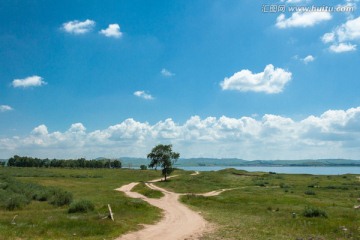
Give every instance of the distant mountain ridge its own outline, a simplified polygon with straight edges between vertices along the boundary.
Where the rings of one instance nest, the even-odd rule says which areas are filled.
[[[360,160],[338,159],[315,159],[293,160],[254,160],[250,161],[236,158],[180,158],[174,165],[178,167],[185,166],[356,166],[360,167]],[[142,165],[149,165],[149,160],[145,158],[121,157],[121,160],[124,167],[136,167]]]

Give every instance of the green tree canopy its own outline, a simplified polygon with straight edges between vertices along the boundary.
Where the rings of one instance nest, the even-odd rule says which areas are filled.
[[[166,180],[168,175],[170,175],[173,171],[173,165],[175,162],[180,156],[180,154],[172,151],[172,145],[166,145],[160,144],[156,146],[152,149],[152,150],[147,156],[147,158],[151,160],[151,161],[148,167],[158,169],[156,168],[160,166],[162,169],[162,174],[164,177],[166,182]]]

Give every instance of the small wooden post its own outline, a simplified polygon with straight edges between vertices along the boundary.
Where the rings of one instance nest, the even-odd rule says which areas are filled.
[[[114,220],[113,213],[111,209],[110,204],[108,204],[109,214],[110,217],[113,222]]]
[[[12,220],[11,224],[15,225],[16,224],[15,220],[18,215],[15,215],[13,219]]]

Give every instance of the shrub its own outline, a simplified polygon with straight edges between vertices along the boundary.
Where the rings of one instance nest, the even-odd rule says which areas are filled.
[[[142,170],[147,170],[147,166],[145,165],[141,165],[140,168]]]
[[[91,211],[95,210],[93,209],[95,208],[93,203],[87,200],[79,200],[81,201],[74,202],[71,204],[68,210],[68,213],[76,213],[80,212],[81,213],[85,213]]]
[[[49,190],[43,189],[45,190],[40,190],[35,193],[33,197],[33,200],[41,201],[45,201],[49,200],[51,193],[50,194]]]
[[[279,187],[280,185],[280,188],[286,188],[284,189],[290,188],[290,185],[288,185],[284,183],[280,183]]]
[[[55,188],[51,190],[53,194],[50,199],[50,204],[57,206],[61,206],[68,205],[71,203],[73,198],[72,193],[66,191],[61,189],[55,189]]]
[[[327,213],[324,211],[315,207],[307,206],[306,206],[303,212],[303,216],[308,217],[323,217],[327,218]]]
[[[336,189],[345,190],[349,190],[349,188],[344,186],[338,186],[331,185],[324,187],[327,189]]]
[[[28,204],[28,203],[27,199],[23,196],[22,195],[14,194],[7,199],[5,203],[5,209],[11,211],[22,208],[24,205]]]
[[[316,193],[314,191],[308,190],[304,192],[304,194],[309,195],[316,195]]]

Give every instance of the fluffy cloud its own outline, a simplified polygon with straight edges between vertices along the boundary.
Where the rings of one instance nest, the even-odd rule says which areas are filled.
[[[315,61],[315,58],[311,55],[306,56],[305,58],[301,59],[305,64],[309,64],[307,63],[311,62]]]
[[[268,114],[258,119],[250,117],[231,118],[224,116],[219,118],[209,117],[203,119],[198,116],[193,116],[182,124],[176,123],[171,118],[152,124],[145,122],[140,122],[130,118],[101,130],[88,131],[81,123],[72,124],[65,132],[56,131],[50,132],[46,125],[40,125],[32,130],[28,136],[20,137],[0,138],[1,158],[16,154],[23,154],[44,157],[79,157],[83,156],[92,157],[105,156],[109,157],[130,156],[145,157],[154,145],[161,143],[172,143],[177,151],[181,153],[183,157],[236,157],[248,159],[285,159],[342,157],[347,158],[358,158],[360,153],[359,147],[360,141],[360,107],[343,110],[329,110],[318,116],[309,116],[301,120],[295,120],[283,116]]]
[[[175,75],[175,74],[168,70],[164,68],[161,70],[161,72],[162,76],[167,77],[171,77]]]
[[[264,92],[269,94],[273,94],[282,92],[286,84],[291,80],[292,74],[291,72],[288,72],[281,68],[275,68],[272,64],[268,64],[265,68],[263,72],[257,73],[253,73],[249,70],[246,69],[236,73],[229,78],[225,78],[220,84],[221,88],[224,90],[235,90],[243,92],[251,91],[256,92]]]
[[[0,112],[4,112],[13,110],[13,108],[7,105],[0,105]]]
[[[360,40],[360,17],[357,17],[359,18],[349,20],[345,23],[338,27],[336,29],[333,33],[335,34],[339,42],[351,41],[356,40]]]
[[[277,19],[276,22],[276,27],[280,28],[281,29],[297,27],[311,27],[321,22],[330,20],[332,17],[330,13],[328,12],[319,12],[313,11],[315,12],[297,12],[293,13],[291,17],[287,18],[286,18],[285,14],[280,14]]]
[[[355,51],[357,46],[352,44],[338,43],[340,44],[334,44],[329,47],[329,49],[331,52],[338,53],[346,52]]]
[[[110,24],[109,23],[108,28],[100,30],[100,32],[99,33],[107,37],[120,38],[122,36],[122,32],[120,32],[120,28],[119,24]]]
[[[324,43],[330,43],[335,41],[335,33],[331,32],[332,33],[327,33],[323,35],[322,40]]]
[[[154,98],[153,96],[149,94],[144,91],[140,90],[141,91],[135,91],[134,94],[136,96],[142,98],[146,100],[153,100]]]
[[[322,38],[322,41],[326,44],[330,43],[331,44],[329,48],[330,51],[336,53],[340,53],[344,52],[355,51],[357,46],[358,45],[352,43],[360,41],[360,17],[357,18],[348,20],[347,22],[337,27],[331,32],[324,34]]]
[[[66,32],[74,34],[84,34],[92,30],[92,29],[95,25],[95,21],[87,19],[88,20],[83,21],[83,22],[76,20],[67,22],[62,24],[62,29]]]
[[[19,87],[24,88],[33,87],[37,87],[48,84],[43,80],[43,78],[42,77],[34,75],[23,79],[17,79],[13,80],[12,85],[13,87],[17,88]]]

